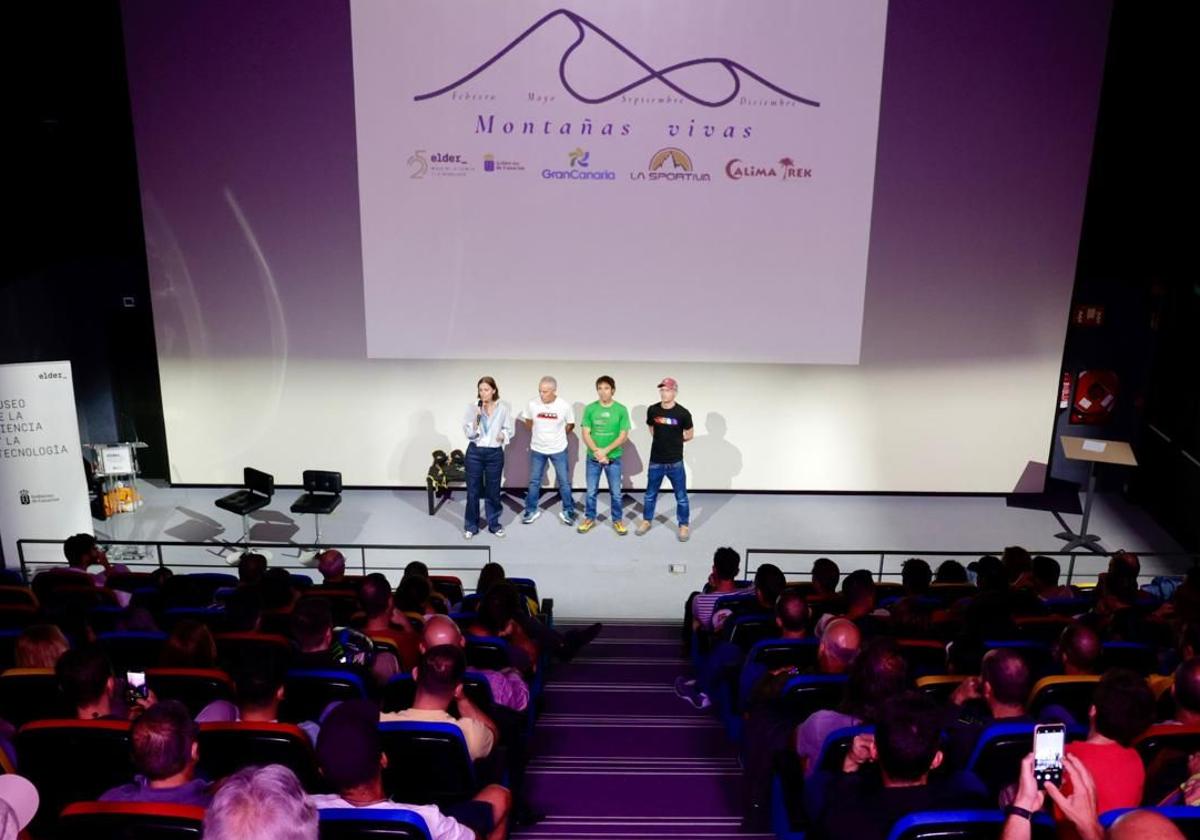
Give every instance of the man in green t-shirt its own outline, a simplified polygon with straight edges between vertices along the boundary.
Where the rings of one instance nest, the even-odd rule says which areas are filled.
[[[628,533],[622,517],[621,463],[622,445],[627,439],[631,426],[628,411],[624,405],[614,401],[615,383],[612,377],[605,375],[597,379],[596,388],[599,399],[584,408],[581,422],[582,438],[587,448],[585,517],[577,528],[579,533],[586,533],[594,527],[597,514],[597,501],[601,472],[606,475],[611,498],[612,525],[617,534],[622,535]]]

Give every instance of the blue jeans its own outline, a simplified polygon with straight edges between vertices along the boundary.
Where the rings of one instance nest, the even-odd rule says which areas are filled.
[[[643,504],[643,518],[648,522],[653,520],[659,491],[664,478],[670,481],[676,501],[676,517],[679,526],[688,526],[690,510],[686,486],[686,475],[683,461],[666,464],[650,462],[648,468],[646,489]]]
[[[470,443],[465,454],[465,463],[467,490],[467,498],[464,522],[464,529],[473,533],[478,532],[479,507],[481,492],[486,501],[488,529],[494,531],[500,528],[501,498],[501,479],[504,461],[503,449],[496,447],[479,447]]]
[[[547,455],[531,450],[530,476],[524,510],[524,516],[532,513],[537,509],[541,488],[541,483],[548,461],[553,464],[557,486],[562,500],[563,512],[569,516],[574,516],[574,501],[568,473],[567,450],[565,449],[559,452]]]
[[[622,520],[621,462],[620,458],[610,459],[608,463],[603,465],[589,456],[586,461],[586,480],[585,519],[595,520],[596,516],[601,472],[606,476],[611,499],[612,522],[616,522]]]

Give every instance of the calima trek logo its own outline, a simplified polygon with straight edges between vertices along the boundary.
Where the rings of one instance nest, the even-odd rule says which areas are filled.
[[[728,178],[733,180],[754,179],[760,180],[764,179],[786,181],[808,179],[813,177],[811,168],[798,166],[791,157],[782,157],[778,162],[766,165],[747,163],[737,158],[729,160],[725,167],[725,173]]]

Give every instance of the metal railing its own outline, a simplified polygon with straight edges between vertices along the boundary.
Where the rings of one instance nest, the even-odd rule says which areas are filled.
[[[828,550],[802,549],[749,548],[744,551],[746,579],[751,579],[758,564],[767,560],[755,560],[756,556],[789,556],[811,558],[805,569],[782,569],[787,576],[810,575],[813,560],[824,556],[835,560],[839,557],[871,558],[874,572],[877,581],[882,582],[886,578],[900,578],[902,561],[912,558],[961,560],[964,565],[985,555],[999,556],[1000,552],[995,549],[975,551],[960,550],[954,551],[937,550],[851,549]],[[1029,550],[1031,556],[1067,557],[1065,584],[1070,584],[1077,578],[1093,578],[1106,571],[1109,555],[1088,552],[1040,551]],[[1200,554],[1185,552],[1150,552],[1136,551],[1139,558],[1179,559],[1180,575],[1193,565],[1200,563]],[[1097,564],[1094,572],[1077,569],[1077,560]],[[1153,574],[1141,574],[1138,579],[1151,579]],[[931,562],[935,570],[937,563]],[[895,564],[891,567],[889,559]]]
[[[380,552],[404,552],[410,555],[409,560],[426,558],[411,557],[412,553],[470,552],[483,557],[478,565],[449,565],[433,562],[428,563],[431,572],[478,572],[482,565],[491,561],[491,547],[485,544],[460,545],[372,544],[355,544],[320,545],[297,543],[259,542],[165,541],[103,540],[97,542],[106,547],[122,546],[138,549],[135,560],[121,555],[110,559],[132,569],[151,569],[169,566],[173,568],[230,569],[230,564],[217,552],[261,549],[274,550],[270,565],[298,572],[315,570],[314,565],[302,563],[300,557],[278,553],[279,549],[319,551],[333,547],[347,555],[347,573],[365,575],[371,572],[400,571],[406,563],[397,565],[376,562]],[[38,566],[65,565],[65,558],[49,563],[41,559],[30,561],[26,556],[26,547],[38,545],[61,547],[63,540],[45,539],[19,539],[16,544],[21,575],[27,582],[30,578],[28,567],[32,563]],[[193,556],[168,563],[167,555],[183,549],[190,549]],[[357,570],[350,569],[353,553],[358,553]],[[368,552],[375,554],[375,561],[368,563]],[[139,549],[152,549],[145,553]]]

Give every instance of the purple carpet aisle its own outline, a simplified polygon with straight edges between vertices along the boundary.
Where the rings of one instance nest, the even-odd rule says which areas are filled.
[[[736,754],[714,715],[696,711],[675,695],[672,682],[688,668],[681,654],[678,624],[606,624],[603,633],[570,664],[555,668],[545,688],[545,709],[536,726],[528,778],[531,802],[548,817],[533,828],[515,832],[516,838],[559,838],[563,840],[611,840],[615,838],[768,838],[770,834],[746,834],[739,832],[738,794],[741,776]]]

